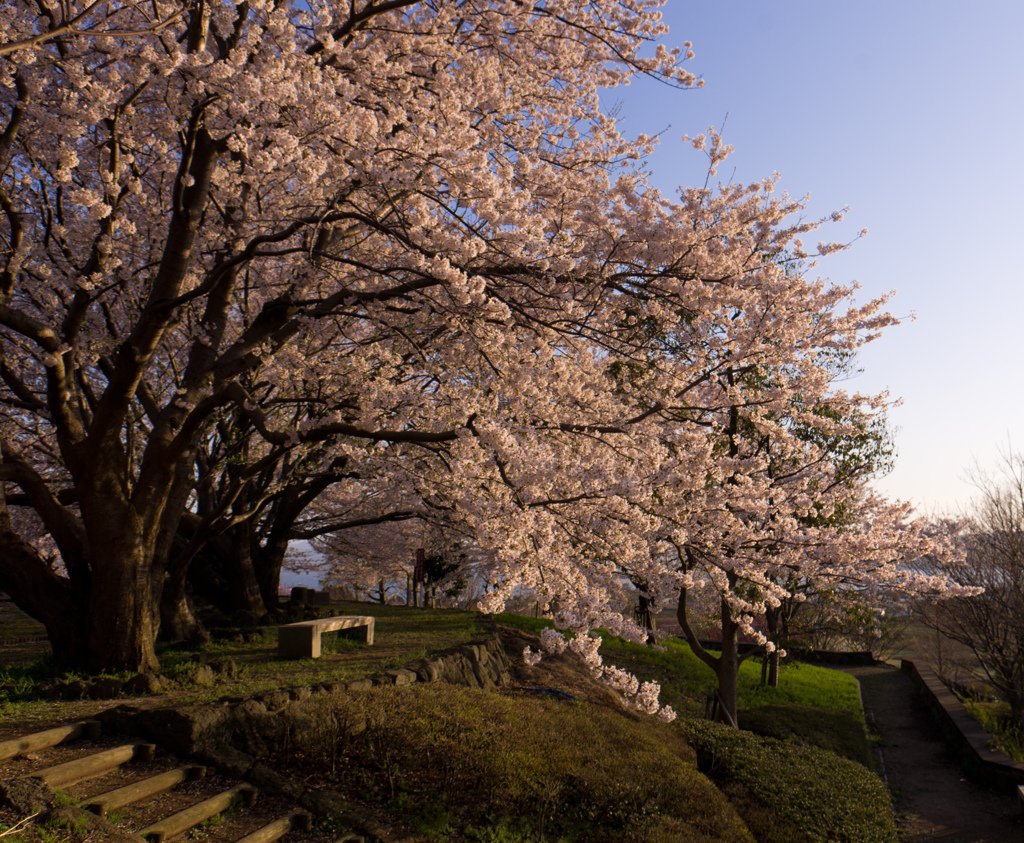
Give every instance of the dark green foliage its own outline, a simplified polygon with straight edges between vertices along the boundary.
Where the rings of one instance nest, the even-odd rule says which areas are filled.
[[[841,710],[831,710],[799,705],[772,705],[749,710],[740,709],[739,721],[742,729],[764,736],[819,747],[872,769],[873,763],[862,720],[852,712]]]
[[[424,561],[424,571],[427,586],[436,585],[458,571],[467,559],[467,554],[456,548],[444,550],[433,550],[426,554]],[[450,581],[448,585],[444,590],[444,594],[450,597],[458,597],[464,592],[467,586],[466,578],[459,576]]]
[[[760,805],[774,810],[781,822],[797,828],[809,843],[895,843],[898,837],[887,790],[879,778],[862,765],[813,746],[763,737],[707,721],[689,720],[679,722],[678,728],[697,752],[699,767],[724,789],[738,785],[753,796]],[[780,843],[793,838],[775,837]],[[741,803],[735,806],[743,813]]]

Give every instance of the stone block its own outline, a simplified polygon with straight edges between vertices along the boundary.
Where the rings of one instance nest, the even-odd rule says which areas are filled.
[[[219,676],[226,678],[235,678],[238,674],[238,665],[234,660],[230,659],[210,661],[209,665],[214,672]]]
[[[124,685],[124,681],[114,678],[101,678],[91,683],[88,690],[89,696],[94,699],[112,699],[118,696],[121,692]]]
[[[302,794],[304,790],[303,786],[281,775],[268,767],[258,764],[251,767],[245,777],[248,782],[258,787],[261,791],[278,796],[284,796],[291,799],[298,799]]]
[[[135,676],[126,681],[123,687],[123,692],[133,695],[138,695],[155,694],[164,690],[164,686],[155,673],[142,673]]]
[[[198,759],[214,768],[219,772],[228,776],[243,777],[253,765],[253,756],[230,747],[207,748],[197,755]]]
[[[54,791],[49,785],[35,778],[20,778],[4,783],[0,782],[0,805],[4,805],[12,809],[20,815],[32,814],[53,806],[55,797]]]
[[[286,707],[291,702],[291,697],[288,691],[284,690],[274,690],[262,694],[258,697],[265,707],[265,710],[269,712],[276,712]]]

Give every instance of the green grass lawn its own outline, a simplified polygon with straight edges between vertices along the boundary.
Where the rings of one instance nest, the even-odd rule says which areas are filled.
[[[818,841],[822,843],[896,841],[897,835],[887,791],[874,771],[856,679],[842,672],[814,665],[784,660],[777,689],[760,685],[761,663],[755,656],[741,663],[738,688],[740,731],[703,720],[706,695],[718,685],[713,673],[682,640],[667,640],[659,650],[605,635],[601,650],[605,662],[629,671],[642,681],[658,681],[662,688],[661,699],[680,713],[675,725],[697,753],[702,768],[728,796],[758,841]],[[536,619],[498,616],[500,622],[537,632],[551,623]]]
[[[705,696],[718,685],[714,674],[693,652],[685,641],[673,639],[662,642],[663,651],[625,641],[605,634],[601,650],[605,662],[630,671],[640,679],[658,681],[662,686],[662,701],[674,707],[679,713],[703,714]],[[794,704],[824,709],[852,712],[862,717],[858,686],[854,678],[843,673],[823,667],[784,660],[780,670],[779,688],[771,688],[760,684],[761,663],[758,657],[750,657],[741,664],[739,676],[739,704],[741,711],[763,707]],[[536,632],[552,624],[547,620],[503,614],[495,616],[498,622]]]

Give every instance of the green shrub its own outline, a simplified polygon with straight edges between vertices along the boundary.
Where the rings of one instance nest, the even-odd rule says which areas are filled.
[[[467,818],[462,824],[493,835],[528,835],[535,830],[537,840],[619,841],[693,843],[700,841],[753,841],[737,814],[709,780],[697,771],[693,752],[677,730],[650,717],[625,717],[617,711],[583,704],[573,705],[524,696],[507,696],[437,683],[424,686],[379,686],[357,697],[367,728],[344,746],[346,776],[367,786],[366,800],[392,805],[402,796],[402,809],[423,818],[427,803],[443,804],[455,816]],[[500,805],[518,820],[516,827],[501,826],[500,816],[483,824],[471,815],[480,805]],[[326,751],[313,735],[325,735],[326,728],[310,730],[311,746],[298,748],[302,753]],[[344,709],[331,716],[336,723],[349,715]],[[326,717],[331,713],[318,704],[316,717]]]
[[[1001,751],[1015,761],[1024,762],[1024,734],[1011,717],[1009,704],[1001,701],[988,701],[976,699],[957,693],[967,711],[990,735],[988,745],[990,749]]]
[[[759,735],[816,746],[858,763],[873,770],[873,760],[862,720],[853,712],[842,710],[832,710],[799,705],[772,705],[748,710],[740,709],[739,722],[741,728]]]
[[[757,803],[774,811],[783,823],[792,826],[810,843],[895,843],[898,838],[887,790],[879,778],[861,765],[816,747],[757,735],[708,721],[686,720],[676,726],[697,752],[699,767],[724,788],[738,785],[754,797]],[[743,814],[743,803],[735,806]],[[788,838],[776,837],[780,842]]]

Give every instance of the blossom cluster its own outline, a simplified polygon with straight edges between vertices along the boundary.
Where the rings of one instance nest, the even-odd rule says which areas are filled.
[[[52,536],[71,582],[53,580],[52,567],[7,518],[0,519],[0,583],[35,613],[76,617],[75,646],[113,665],[156,659],[152,644],[161,619],[187,605],[187,582],[203,563],[197,537],[242,536],[230,550],[249,584],[274,578],[290,539],[316,540],[364,583],[400,576],[416,533],[393,526],[407,521],[464,549],[488,612],[525,593],[574,636],[568,646],[645,711],[657,711],[656,688],[600,663],[594,628],[642,642],[647,634],[622,611],[638,588],[655,603],[699,585],[722,595],[742,628],[789,594],[792,578],[939,588],[902,575],[900,561],[927,544],[905,513],[867,494],[861,478],[837,465],[834,444],[885,412],[888,396],[847,394],[837,385],[837,364],[894,322],[881,299],[856,304],[854,287],[812,277],[802,240],[832,220],[805,220],[802,203],[775,192],[775,181],[711,185],[731,149],[714,130],[693,141],[708,160],[709,182],[670,199],[645,184],[644,163],[655,139],[623,136],[601,93],[642,73],[680,90],[700,83],[685,66],[694,51],[653,46],[665,33],[656,0],[561,0],[557,3],[307,3],[300,0],[163,4],[67,0],[64,26],[37,2],[11,0],[0,13],[0,189],[4,250],[0,257],[0,340],[3,352],[0,481],[13,486]],[[100,626],[92,616],[109,618],[111,647],[89,644]],[[839,531],[827,525],[833,513],[852,513]],[[845,247],[823,240],[820,255]]]

